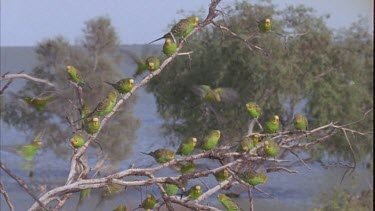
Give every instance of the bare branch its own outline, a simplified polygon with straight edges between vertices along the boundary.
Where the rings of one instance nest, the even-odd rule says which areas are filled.
[[[0,80],[10,80],[20,78],[27,79],[35,82],[47,84],[47,85],[52,87],[54,88],[58,87],[56,85],[44,79],[37,78],[24,73],[22,74],[9,74],[2,76],[1,76]]]
[[[30,192],[27,186],[24,182],[23,180],[11,173],[11,172],[1,161],[0,163],[0,167],[12,178],[27,192],[43,209],[48,210],[45,206],[35,195]]]
[[[0,191],[3,195],[5,200],[7,203],[9,207],[10,211],[14,211],[14,207],[11,202],[9,196],[5,190],[4,186],[2,181],[0,179]]]

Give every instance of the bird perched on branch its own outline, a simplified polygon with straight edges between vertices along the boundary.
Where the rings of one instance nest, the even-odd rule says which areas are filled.
[[[215,173],[214,174],[215,179],[219,182],[221,182],[225,180],[229,177],[229,171],[227,169],[223,169]]]
[[[78,148],[82,147],[85,143],[85,139],[84,138],[81,134],[77,133],[76,133],[74,134],[73,134],[69,140],[70,140],[70,142],[74,148]]]
[[[277,143],[271,140],[267,140],[264,142],[264,146],[263,149],[266,155],[271,156],[277,156],[280,150],[280,148]]]
[[[114,84],[109,82],[104,82],[110,85],[115,89],[121,94],[127,93],[127,92],[131,91],[133,87],[134,81],[132,78],[125,78],[118,81]]]
[[[40,111],[44,110],[47,104],[55,99],[53,95],[49,95],[51,96],[43,97],[38,97],[32,98],[29,96],[25,96],[21,98],[26,102],[26,103],[34,108],[38,111]]]
[[[250,102],[246,104],[246,108],[251,118],[259,118],[259,117],[261,113],[261,109],[259,105],[254,102]]]
[[[149,153],[140,152],[143,154],[149,155],[153,157],[157,162],[162,164],[170,161],[174,159],[175,155],[175,152],[173,150],[167,149],[159,149]]]
[[[169,56],[173,55],[176,51],[177,50],[177,46],[175,42],[171,38],[167,38],[166,37],[165,42],[163,46],[163,52],[166,56],[170,57]]]
[[[135,77],[142,74],[146,69],[147,71],[147,67],[148,68],[145,60],[143,59],[142,59],[133,53],[131,52],[125,51],[126,54],[129,55],[129,56],[134,63],[136,63],[137,67],[137,68],[134,74],[133,73],[133,77]]]
[[[186,177],[176,181],[165,181],[167,182],[163,184],[164,190],[165,188],[166,193],[168,196],[172,196],[176,195],[179,189],[180,189],[184,191],[185,190],[184,186],[186,185],[187,181]]]
[[[141,207],[142,208],[146,210],[150,210],[151,209],[155,206],[156,202],[156,201],[155,197],[151,194],[147,194],[146,199],[142,202]]]
[[[275,115],[273,115],[268,122],[265,123],[264,132],[266,133],[273,134],[271,133],[276,133],[279,129],[279,116]]]
[[[84,126],[84,130],[89,134],[93,134],[97,133],[100,127],[100,121],[98,117],[92,117],[94,118],[89,118],[89,121],[86,121],[87,119],[83,122],[85,122]]]
[[[194,171],[195,171],[196,167],[196,164],[192,161],[185,161],[187,162],[182,162],[178,164],[178,168],[179,168],[181,173],[184,174],[190,173]]]
[[[259,136],[255,134],[248,137],[244,137],[242,138],[238,147],[238,152],[246,152],[250,150],[256,146],[259,142]]]
[[[66,69],[71,80],[76,83],[80,86],[86,86],[90,89],[92,89],[90,85],[86,82],[83,79],[81,72],[73,66],[69,65],[65,67],[67,68]]]
[[[197,141],[198,140],[194,137],[190,137],[188,138],[182,142],[177,151],[177,154],[180,155],[185,156],[191,153],[194,149],[196,145]]]
[[[203,190],[202,192],[202,187],[199,185],[195,185],[191,187],[188,191],[184,192],[181,195],[181,199],[183,195],[187,196],[188,198],[196,200],[194,199],[197,199],[200,195],[201,197]]]
[[[79,109],[80,113],[80,118],[83,118],[91,112],[91,111],[90,107],[86,104],[83,104],[80,110]],[[85,118],[83,122],[82,120],[82,127],[84,127],[85,123],[86,122],[90,122],[91,120],[90,118],[86,118],[86,120]]]
[[[228,211],[241,211],[240,207],[230,198],[228,197],[224,194],[218,194],[217,198],[225,208]]]
[[[166,193],[168,196],[172,196],[176,195],[179,189],[177,185],[172,183],[164,183],[163,186],[164,190],[165,188]]]
[[[294,120],[294,125],[295,129],[300,130],[307,130],[308,128],[308,121],[306,117],[304,115],[300,114],[296,114]]]
[[[198,85],[192,87],[192,90],[194,94],[200,97],[206,102],[230,102],[234,101],[238,99],[238,94],[234,89],[230,88],[221,88],[221,87],[214,89],[207,85]]]
[[[93,116],[104,116],[110,113],[113,109],[117,101],[117,95],[118,97],[117,91],[113,90],[107,95],[106,99],[99,103],[95,109],[91,112],[85,116],[75,121],[73,122],[75,122],[92,117]]]
[[[243,172],[238,172],[237,174],[240,179],[249,184],[253,186],[255,186],[259,184],[264,183],[267,181],[267,176],[264,174],[259,172],[259,173],[251,169]]]
[[[260,21],[258,21],[258,27],[260,32],[265,33],[271,31],[272,27],[271,19],[267,18],[265,19],[264,19]]]
[[[168,33],[157,39],[149,43],[150,44],[159,40],[168,38],[177,39],[186,37],[186,36],[192,32],[194,28],[198,25],[199,18],[195,16],[190,16],[190,17],[183,19],[182,19],[175,25],[172,28]]]
[[[211,130],[209,134],[205,136],[203,140],[198,143],[198,147],[204,150],[209,150],[215,147],[220,139],[221,133],[219,130]]]
[[[158,69],[159,69],[160,65],[160,60],[158,58],[151,56],[150,58],[149,56],[146,60],[147,69],[150,71],[154,71]]]

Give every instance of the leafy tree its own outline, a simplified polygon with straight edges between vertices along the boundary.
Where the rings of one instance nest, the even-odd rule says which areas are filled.
[[[164,74],[149,83],[147,89],[156,96],[158,109],[162,117],[169,121],[164,125],[166,133],[184,137],[204,133],[211,129],[219,129],[224,131],[226,142],[237,140],[247,131],[248,116],[244,105],[251,100],[256,102],[264,109],[259,121],[264,122],[273,114],[281,116],[283,129],[292,128],[293,113],[303,112],[307,114],[312,127],[329,123],[330,121],[353,122],[361,118],[373,105],[372,91],[373,61],[373,39],[364,22],[360,21],[347,30],[342,30],[336,33],[326,26],[325,21],[329,16],[317,17],[312,9],[303,6],[291,7],[278,11],[273,4],[253,5],[247,2],[241,2],[224,10],[230,15],[216,22],[225,26],[242,38],[250,41],[252,50],[240,40],[214,26],[202,31],[187,42],[186,49],[194,49],[190,62],[187,58],[174,61]],[[194,94],[191,86],[205,84],[213,87],[232,87],[238,92],[240,100],[229,103],[206,103]],[[321,147],[332,153],[339,154],[351,159],[347,143],[342,134],[336,137],[336,141]],[[291,35],[304,34],[287,40],[275,33],[258,34],[256,21],[263,17],[273,17],[273,31],[283,35]],[[356,152],[360,152],[361,158],[373,151],[367,146],[372,142],[372,138],[355,141],[354,147]],[[354,127],[369,132],[374,124],[369,114],[365,120]],[[322,149],[313,153],[320,158]],[[264,49],[258,51],[254,45]]]
[[[73,85],[69,82],[66,67],[68,65],[72,65],[81,71],[82,75],[92,88],[92,90],[83,90],[83,97],[84,103],[89,105],[92,109],[113,89],[103,81],[116,81],[122,77],[119,67],[123,59],[123,55],[120,51],[119,41],[115,30],[111,23],[110,19],[104,17],[100,17],[86,22],[84,30],[84,39],[77,45],[71,45],[61,36],[51,39],[44,40],[36,46],[36,51],[38,58],[38,65],[33,69],[31,74],[37,77],[46,79],[58,86],[55,91],[47,85],[36,84],[34,81],[28,81],[15,98],[9,99],[12,103],[6,103],[4,111],[1,116],[4,122],[14,126],[18,129],[37,133],[45,128],[48,135],[48,146],[54,149],[57,154],[64,155],[68,155],[67,148],[61,146],[69,144],[67,140],[70,136],[70,128],[66,127],[66,115],[72,121],[78,119],[79,115],[79,103],[76,97],[71,96],[77,96],[76,90]],[[132,150],[127,146],[135,140],[135,133],[140,124],[139,120],[133,116],[132,108],[137,98],[135,95],[125,107],[124,111],[120,114],[115,116],[108,126],[104,127],[98,138],[101,146],[107,151],[111,151],[108,159],[115,163],[125,159]],[[33,97],[41,95],[45,96],[53,94],[57,99],[47,106],[44,112],[36,112],[22,101],[19,97],[29,95]]]

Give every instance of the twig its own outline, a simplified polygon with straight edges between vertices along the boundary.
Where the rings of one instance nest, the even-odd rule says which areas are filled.
[[[11,173],[11,172],[0,160],[0,167],[12,178],[29,194],[43,209],[48,210],[45,206],[35,195],[30,192],[23,180]]]
[[[72,193],[68,193],[70,194],[66,194],[60,201],[59,199],[59,202],[53,210],[53,211],[57,211],[61,208],[62,208],[68,198],[69,199],[71,197]]]
[[[9,196],[5,190],[4,186],[2,181],[0,179],[0,191],[3,195],[5,200],[7,203],[9,207],[10,211],[14,211],[14,207],[11,202]]]
[[[1,96],[4,92],[9,86],[13,81],[13,79],[10,79],[1,90],[0,93]]]
[[[245,43],[245,45],[250,49],[248,50],[253,50],[253,48],[254,48],[263,52],[267,55],[268,55],[268,52],[264,49],[256,45],[250,43],[246,40],[242,38],[238,35],[232,31],[230,29],[215,22],[213,22],[211,23],[220,29],[220,30],[224,30],[230,33],[231,35]]]
[[[289,169],[290,168],[282,167],[273,167],[268,169],[267,168],[267,173],[269,172],[273,172],[281,170],[285,171],[289,173],[298,173],[298,171]],[[299,161],[303,162],[302,160]]]
[[[197,197],[196,202],[200,202],[211,196],[211,195],[215,193],[233,181],[233,177],[229,177],[228,179],[222,182],[218,185],[210,189],[204,193],[198,198]]]
[[[251,135],[253,132],[253,130],[256,120],[254,117],[253,119],[249,120],[248,129],[248,131],[246,135],[247,137]]]
[[[311,170],[312,169],[308,166],[307,165],[303,160],[303,159],[300,158],[298,154],[293,151],[292,149],[288,148],[287,149],[287,150],[297,157],[303,164],[307,169]]]

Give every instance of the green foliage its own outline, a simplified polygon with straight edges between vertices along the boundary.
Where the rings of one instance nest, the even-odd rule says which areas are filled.
[[[319,209],[315,209],[313,210],[330,211],[353,211],[351,210],[362,211],[373,210],[373,190],[364,190],[357,194],[353,194],[344,189],[339,187],[335,187],[330,193],[323,193],[320,198],[320,202],[323,206]]]
[[[193,36],[185,45],[183,51],[195,50],[190,59],[181,57],[166,67],[165,72],[150,82],[147,89],[156,96],[158,111],[167,122],[164,127],[166,133],[184,137],[194,134],[204,134],[212,128],[216,128],[222,131],[224,143],[239,139],[247,130],[248,117],[245,104],[250,101],[257,102],[262,109],[262,114],[259,121],[264,125],[271,115],[280,115],[281,130],[293,128],[292,118],[295,113],[304,112],[309,120],[311,128],[334,121],[339,121],[343,124],[353,122],[361,118],[366,111],[373,107],[373,71],[373,38],[363,22],[354,23],[351,28],[335,33],[325,25],[326,17],[317,17],[313,10],[303,6],[289,7],[281,11],[276,10],[273,4],[253,5],[245,1],[224,9],[229,16],[216,22],[224,25],[240,36],[246,38],[256,34],[248,41],[264,49],[265,54],[255,48],[251,50],[241,41],[215,27],[206,28]],[[240,100],[231,104],[204,102],[192,92],[192,86],[205,84],[213,88],[226,87],[235,89],[239,93]],[[313,153],[318,156],[322,156],[323,149],[351,160],[348,145],[342,134],[334,136],[335,140]],[[257,21],[271,16],[273,31],[284,34],[306,34],[296,37],[285,42],[283,38],[273,33],[257,34]],[[369,152],[372,156],[371,146],[372,138],[358,140],[353,148],[360,159],[364,158]],[[372,117],[368,117],[353,127],[362,131],[370,131],[373,125]]]
[[[48,80],[58,86],[56,90],[44,84],[28,81],[15,98],[2,98],[2,102],[4,109],[2,107],[1,117],[3,121],[15,127],[20,130],[33,131],[37,131],[41,128],[46,128],[46,135],[47,146],[55,151],[58,155],[69,155],[66,151],[70,149],[66,147],[61,147],[69,137],[70,129],[67,125],[66,116],[69,116],[70,120],[76,120],[80,117],[78,108],[80,108],[76,93],[76,89],[69,81],[66,66],[71,65],[77,68],[82,74],[83,79],[88,82],[93,89],[89,90],[83,89],[83,99],[85,104],[94,109],[100,101],[104,99],[113,88],[104,83],[104,81],[117,81],[122,78],[122,74],[119,69],[119,67],[123,60],[123,55],[120,51],[119,41],[115,30],[108,18],[100,17],[95,19],[87,21],[83,30],[84,34],[83,40],[76,45],[72,45],[62,37],[58,37],[45,40],[39,43],[35,50],[38,57],[38,62],[36,67],[32,71],[30,75]],[[132,149],[127,146],[135,140],[135,133],[140,124],[139,120],[134,117],[132,109],[137,98],[134,94],[128,102],[124,104],[122,112],[112,117],[110,122],[102,130],[97,139],[105,151],[110,151],[108,158],[112,164],[119,162],[127,157]],[[28,95],[32,97],[41,95],[44,97],[51,94],[55,95],[57,99],[47,105],[43,112],[35,112],[18,97]],[[78,129],[81,123],[77,123]]]

